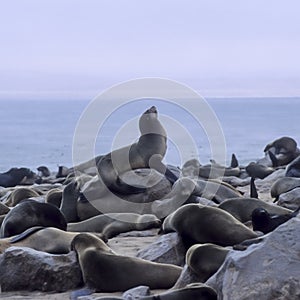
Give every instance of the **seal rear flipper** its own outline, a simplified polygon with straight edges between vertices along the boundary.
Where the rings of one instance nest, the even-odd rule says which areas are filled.
[[[257,189],[255,183],[255,178],[253,177],[251,177],[250,186],[250,196],[251,198],[255,198],[258,199],[258,194]]]
[[[270,151],[268,151],[268,154],[272,162],[272,166],[275,168],[279,166],[278,160],[277,159],[275,155]]]
[[[233,152],[231,159],[230,167],[233,168],[237,168],[239,165],[238,161],[234,153]]]

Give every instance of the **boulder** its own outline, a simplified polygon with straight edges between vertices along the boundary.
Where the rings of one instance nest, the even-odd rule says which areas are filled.
[[[194,283],[198,283],[200,282],[200,278],[186,265],[185,265],[182,271],[180,276],[174,286],[173,289],[180,289],[185,287],[190,284]]]
[[[54,255],[43,252],[37,251],[33,249],[24,247],[10,247],[1,255],[0,264],[1,273],[0,274],[0,283],[2,291],[6,291],[27,290],[32,291],[37,290],[45,292],[55,291],[56,292],[63,292],[68,290],[78,288],[83,282],[80,267],[77,261],[75,251],[64,255]]]
[[[184,266],[185,256],[186,250],[179,235],[175,233],[164,234],[156,241],[146,248],[139,251],[136,256],[143,259],[149,260],[154,262],[163,263],[173,264],[179,266]]]
[[[296,210],[300,205],[300,188],[296,188],[292,190],[282,194],[279,196],[277,204],[280,206],[293,210]]]
[[[129,290],[128,290],[122,294],[122,298],[125,300],[135,300],[140,299],[145,296],[149,296],[150,294],[150,288],[147,286],[140,286],[133,288]]]
[[[237,299],[249,300],[255,299],[266,300],[275,299],[279,300],[290,299],[300,299],[300,262],[299,258],[300,248],[300,218],[294,218],[280,226],[270,234],[264,236],[262,242],[249,246],[247,250],[243,251],[231,251],[227,256],[224,263],[216,274],[207,281],[207,284],[217,290],[220,300],[224,299],[239,300]]]

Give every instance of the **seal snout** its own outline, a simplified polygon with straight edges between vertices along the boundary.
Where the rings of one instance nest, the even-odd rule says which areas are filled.
[[[153,106],[147,110],[146,113],[153,113],[157,114],[157,108],[154,106]]]

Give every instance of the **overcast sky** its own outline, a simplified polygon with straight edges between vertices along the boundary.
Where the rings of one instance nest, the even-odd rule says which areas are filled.
[[[162,77],[177,80],[190,86],[206,96],[266,95],[271,96],[300,96],[300,24],[299,20],[300,4],[299,0],[278,1],[274,0],[253,0],[249,1],[233,0],[192,0],[132,0],[128,1],[122,0],[0,0],[0,93],[5,94],[23,95],[32,92],[44,95],[67,93],[67,94],[91,96],[105,88],[122,81],[140,77]]]

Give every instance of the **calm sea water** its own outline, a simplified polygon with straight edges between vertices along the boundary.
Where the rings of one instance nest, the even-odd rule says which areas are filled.
[[[72,155],[73,139],[76,126],[89,101],[69,100],[44,100],[40,101],[20,100],[7,101],[3,100],[0,103],[0,154],[0,171],[2,172],[14,166],[24,166],[34,169],[40,165],[46,165],[52,170],[56,170],[58,165],[72,166]],[[215,114],[223,132],[226,144],[226,159],[230,159],[231,153],[235,153],[242,164],[246,164],[251,161],[263,156],[263,148],[269,142],[281,136],[290,136],[300,143],[300,122],[299,118],[300,106],[300,98],[236,98],[230,99],[206,99],[211,109]],[[202,124],[201,120],[193,118],[192,114],[196,112],[198,105],[192,113],[163,101],[143,100],[120,108],[107,118],[99,130],[94,149],[96,154],[109,152],[114,147],[132,143],[138,136],[137,119],[142,112],[154,103],[157,107],[168,132],[169,141],[168,150],[165,158],[165,162],[176,165],[181,165],[183,160],[190,156],[198,156],[202,163],[207,163],[212,156],[210,145],[211,133],[207,135],[208,129],[219,127],[213,122],[207,126]],[[83,142],[76,145],[83,154],[89,146]],[[94,111],[95,116],[99,113],[99,118],[104,118],[101,112]]]

